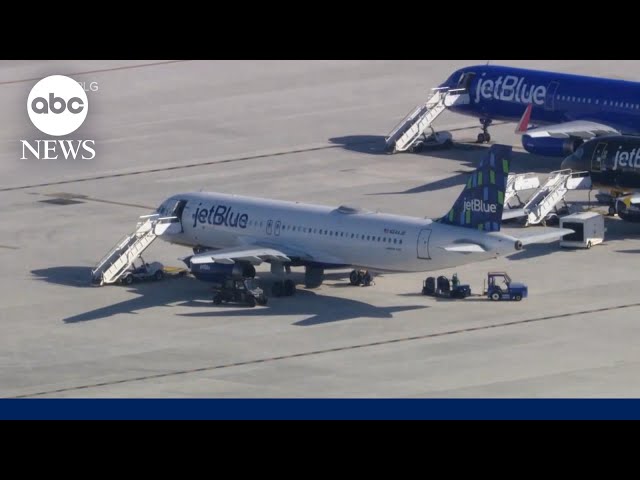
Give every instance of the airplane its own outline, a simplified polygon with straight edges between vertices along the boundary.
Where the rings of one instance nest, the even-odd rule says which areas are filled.
[[[314,289],[323,283],[325,269],[354,268],[349,278],[353,285],[362,284],[363,277],[386,273],[431,271],[489,259],[519,251],[526,245],[541,241],[558,239],[572,230],[560,229],[520,239],[500,232],[506,183],[509,170],[512,146],[493,145],[470,176],[462,192],[450,210],[442,218],[430,219],[381,213],[348,206],[334,207],[210,192],[195,192],[173,195],[162,202],[156,211],[162,218],[173,217],[171,225],[159,237],[168,242],[191,247],[195,253],[182,259],[197,279],[211,281],[255,276],[255,266],[267,262],[276,278],[272,286],[272,296],[288,296],[295,292],[295,282],[285,278],[291,267],[305,266],[305,287]]]
[[[590,139],[605,135],[640,135],[640,83],[622,80],[493,65],[475,65],[456,70],[438,88],[445,89],[462,89],[464,99],[446,107],[452,112],[480,119],[482,131],[478,136],[478,143],[489,142],[491,138],[488,129],[493,121],[519,122],[527,106],[531,105],[530,120],[535,126],[521,133],[523,148],[530,153],[553,157],[564,157],[576,151],[581,144]]]
[[[587,141],[574,152],[563,160],[560,168],[589,172],[594,186],[611,190],[609,212],[610,216],[617,214],[621,219],[634,222],[640,222],[640,137],[629,136],[609,135]]]

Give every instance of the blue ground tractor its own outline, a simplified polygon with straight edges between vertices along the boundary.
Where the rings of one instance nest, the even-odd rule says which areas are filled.
[[[503,272],[489,272],[487,279],[487,287],[484,293],[488,298],[494,301],[507,300],[519,301],[528,296],[528,287],[521,283],[513,282],[507,273]]]

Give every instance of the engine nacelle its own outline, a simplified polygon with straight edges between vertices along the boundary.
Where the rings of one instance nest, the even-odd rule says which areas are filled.
[[[544,137],[540,138],[533,138],[528,135],[522,135],[522,143],[523,147],[527,152],[538,155],[552,157],[565,157],[575,152],[579,146],[584,142],[581,139]]]
[[[621,219],[628,222],[632,222],[636,223],[640,222],[640,197],[636,196],[628,196],[617,199],[615,209],[616,207],[616,212]]]
[[[189,266],[192,274],[199,280],[203,281],[221,283],[228,279],[233,279],[254,278],[256,274],[255,266],[247,263],[221,264],[217,263],[190,264],[192,262],[186,262]]]

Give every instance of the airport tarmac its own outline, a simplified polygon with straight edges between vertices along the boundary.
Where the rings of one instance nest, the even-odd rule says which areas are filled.
[[[381,154],[381,142],[390,129],[456,68],[481,61],[437,61],[39,62],[0,63],[0,202],[0,260],[0,397],[639,397],[640,304],[635,287],[639,280],[640,226],[607,217],[607,241],[589,250],[561,250],[557,242],[531,246],[513,256],[438,272],[379,276],[369,288],[349,286],[348,270],[328,273],[324,286],[313,290],[299,289],[295,297],[270,299],[267,307],[213,306],[209,286],[189,277],[129,286],[90,287],[90,269],[137,221],[173,193],[200,189],[332,205],[348,204],[393,213],[435,218],[447,212],[486,147],[471,143],[480,130],[475,120],[445,112],[436,122],[437,129],[451,130],[457,143],[453,150],[391,155]],[[23,160],[20,140],[44,138],[30,122],[24,107],[29,90],[41,77],[56,73],[68,74],[99,89],[87,92],[90,108],[86,123],[71,138],[96,140],[95,160]],[[521,302],[493,302],[477,296],[454,302],[420,295],[425,277],[455,273],[478,294],[488,271],[503,271],[529,286],[529,297]],[[639,62],[601,61],[504,61],[498,63],[631,79],[640,72]],[[559,168],[560,160],[524,154],[512,125],[495,125],[491,130],[493,141],[515,145],[511,171],[547,173]],[[176,267],[190,251],[157,239],[143,257]],[[575,208],[587,208],[587,192],[573,192],[567,197]],[[540,227],[508,229],[517,236],[533,233]],[[259,277],[268,285],[271,276],[259,267]]]

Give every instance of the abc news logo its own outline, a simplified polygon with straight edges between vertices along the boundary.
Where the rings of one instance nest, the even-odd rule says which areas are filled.
[[[60,137],[74,133],[84,122],[88,112],[88,99],[84,89],[79,83],[68,77],[60,75],[53,75],[40,80],[32,89],[27,100],[27,111],[30,119],[36,128],[47,135]],[[52,160],[63,158],[90,160],[95,158],[95,140],[52,140],[35,140],[33,144],[26,140],[21,140],[22,146],[22,160],[32,157],[37,159]],[[95,89],[91,83],[91,90]]]

